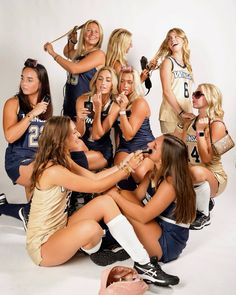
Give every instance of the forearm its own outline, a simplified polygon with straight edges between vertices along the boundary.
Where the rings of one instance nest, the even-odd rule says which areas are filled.
[[[85,124],[85,120],[77,117],[76,124],[76,128],[79,132],[81,135],[82,136],[84,135],[86,127]]]
[[[95,140],[97,140],[101,138],[105,133],[105,132],[102,125],[101,120],[101,110],[97,111],[95,111],[95,113],[92,129],[92,138]]]
[[[196,135],[197,139],[197,146],[198,150],[201,160],[203,163],[207,163],[211,161],[212,157],[210,151],[209,153],[209,149],[207,141],[205,137],[206,136],[201,136],[201,138],[198,134],[198,130]]]
[[[34,117],[34,115],[32,111],[31,111],[21,120],[15,124],[15,125],[8,128],[6,129],[8,130],[4,130],[5,137],[7,141],[7,142],[12,143],[19,139],[26,131],[29,126],[31,121]]]
[[[177,116],[178,115],[182,112],[182,109],[177,100],[175,95],[174,94],[171,90],[165,90],[164,89],[163,94],[167,101],[171,106],[175,112]]]
[[[146,223],[144,219],[144,209],[142,205],[141,204],[137,204],[128,200],[117,192],[115,192],[115,191],[111,193],[112,198],[113,198],[124,214],[142,223]]]
[[[127,141],[132,139],[136,133],[133,129],[126,115],[120,115],[120,128],[124,137]]]

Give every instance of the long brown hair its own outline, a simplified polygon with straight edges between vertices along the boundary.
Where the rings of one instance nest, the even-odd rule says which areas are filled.
[[[22,70],[22,72],[27,68],[31,68],[36,73],[40,83],[38,96],[37,101],[37,103],[41,102],[43,98],[47,95],[50,99],[49,103],[48,104],[46,112],[39,115],[39,119],[43,120],[47,120],[48,119],[52,116],[53,110],[49,81],[48,74],[46,69],[43,65],[38,63],[37,60],[29,59],[27,59],[24,64],[24,66]],[[19,86],[19,91],[17,95],[16,95],[19,99],[20,108],[26,113],[30,112],[33,108],[30,104],[28,97],[28,95],[25,95],[22,90]]]
[[[175,217],[177,223],[191,223],[195,219],[196,211],[196,195],[194,189],[188,162],[188,150],[186,144],[180,139],[171,134],[164,134],[164,139],[162,144],[161,157],[161,167],[158,173],[158,182],[161,178],[167,179],[170,175],[172,178],[172,183],[174,187],[176,194],[176,208],[174,213]]]
[[[51,162],[51,165],[61,165],[65,167],[69,168],[69,166],[66,149],[66,140],[69,133],[70,127],[70,118],[66,116],[53,116],[46,122],[43,131],[40,136],[39,139],[38,149],[35,158],[33,171],[31,179],[31,190],[33,190],[37,183],[44,170],[45,170],[48,163]]]

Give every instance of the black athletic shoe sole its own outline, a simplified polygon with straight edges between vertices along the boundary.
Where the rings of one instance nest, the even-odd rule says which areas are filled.
[[[100,266],[104,266],[112,264],[118,261],[123,261],[129,259],[130,257],[127,252],[123,249],[121,249],[116,252],[113,250],[105,249],[101,251],[99,251],[90,255],[90,259],[96,264]]]

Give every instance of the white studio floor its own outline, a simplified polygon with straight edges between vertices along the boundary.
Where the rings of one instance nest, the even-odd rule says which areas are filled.
[[[155,290],[157,294],[190,295],[205,295],[209,294],[216,295],[236,295],[236,282],[235,278],[236,270],[236,222],[235,213],[236,204],[235,191],[236,171],[231,162],[230,168],[226,167],[229,178],[229,182],[226,191],[216,199],[216,204],[212,213],[212,221],[211,225],[199,231],[191,231],[188,245],[184,252],[176,261],[163,265],[165,271],[179,276],[181,281],[180,284],[171,288],[163,288],[159,287]],[[96,265],[87,257],[76,256],[71,261],[60,267],[44,268],[35,266],[27,255],[25,248],[25,233],[20,221],[6,216],[0,216],[0,294],[3,295],[52,295],[69,294],[73,293],[81,295],[91,295],[98,294],[101,273],[104,268]],[[132,266],[132,261],[130,259],[123,262],[115,263],[117,264]],[[149,291],[144,294],[154,294]]]

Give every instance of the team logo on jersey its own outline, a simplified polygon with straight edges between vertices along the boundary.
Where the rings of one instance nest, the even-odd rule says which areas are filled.
[[[191,74],[187,73],[183,71],[173,71],[174,77],[176,79],[182,78],[185,79],[192,80],[192,78]]]
[[[188,134],[186,138],[186,142],[197,142],[196,135],[190,135]]]

